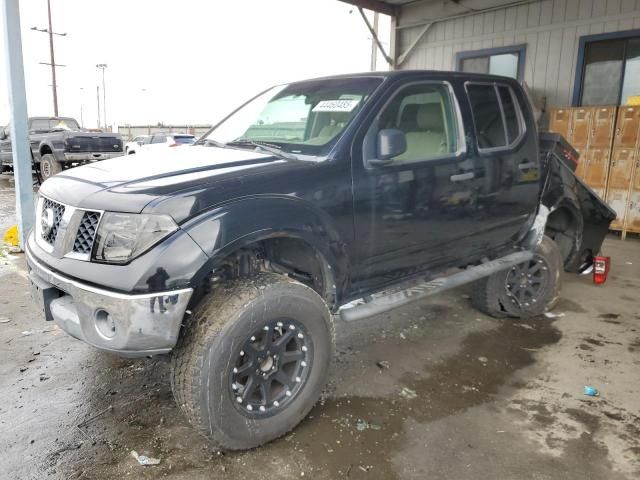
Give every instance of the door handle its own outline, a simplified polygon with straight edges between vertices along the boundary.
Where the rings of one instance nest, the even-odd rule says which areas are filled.
[[[518,165],[518,168],[521,170],[527,170],[532,169],[537,167],[537,164],[534,162],[525,162],[527,163],[522,163]]]
[[[465,172],[467,173],[455,174],[450,176],[450,180],[453,182],[460,182],[474,179],[476,177],[475,176],[474,172]]]

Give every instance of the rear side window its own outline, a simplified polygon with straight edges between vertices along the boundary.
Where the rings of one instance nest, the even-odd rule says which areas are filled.
[[[511,87],[503,85],[491,84],[480,84],[470,83],[466,87],[471,105],[479,150],[509,149],[516,143],[524,131],[521,111]]]
[[[162,135],[154,135],[151,142],[153,144],[161,143],[165,143],[166,141],[166,136]]]

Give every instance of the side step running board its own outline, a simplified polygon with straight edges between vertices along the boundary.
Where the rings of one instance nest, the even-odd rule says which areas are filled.
[[[340,315],[343,320],[349,322],[362,319],[370,316],[382,313],[421,299],[431,295],[475,281],[529,260],[534,256],[529,251],[511,253],[506,256],[471,267],[449,276],[437,278],[428,281],[421,280],[403,290],[390,293],[384,292],[372,296],[369,301],[355,305],[347,304],[339,310]]]

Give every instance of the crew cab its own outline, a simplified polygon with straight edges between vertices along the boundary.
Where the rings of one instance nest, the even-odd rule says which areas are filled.
[[[29,139],[33,161],[43,180],[45,180],[67,168],[123,155],[122,140],[119,134],[96,132],[88,132],[81,128],[75,119],[67,117],[30,117],[28,121],[29,133]],[[0,161],[3,171],[13,170],[12,147],[8,126],[0,132]]]
[[[53,320],[72,336],[103,350],[126,356],[171,355],[173,395],[192,424],[216,445],[233,450],[255,447],[283,435],[304,418],[319,397],[329,371],[336,318],[353,322],[458,285],[473,283],[472,304],[494,316],[531,317],[542,313],[557,301],[563,262],[572,263],[584,243],[570,242],[564,252],[545,232],[559,238],[562,230],[556,216],[580,202],[570,171],[559,174],[557,149],[552,145],[541,156],[537,127],[525,93],[516,81],[499,76],[433,71],[394,71],[330,77],[276,86],[257,95],[221,121],[191,147],[140,152],[134,163],[125,157],[66,171],[44,182],[39,191],[35,227],[27,242],[26,255],[34,298],[47,320]],[[596,254],[611,218],[609,211],[586,208],[575,213],[600,225],[588,245]]]

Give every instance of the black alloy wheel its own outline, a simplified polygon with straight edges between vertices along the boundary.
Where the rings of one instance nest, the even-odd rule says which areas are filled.
[[[229,386],[237,408],[245,415],[252,418],[268,417],[285,408],[304,387],[312,367],[313,347],[311,339],[302,324],[294,320],[284,319],[271,322],[249,336],[239,350],[229,376]]]

